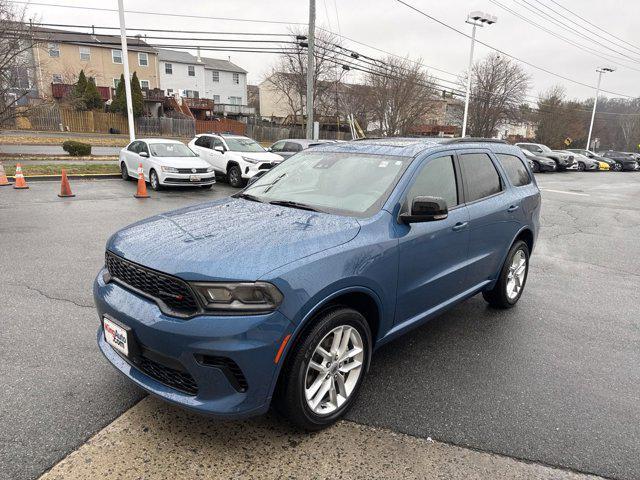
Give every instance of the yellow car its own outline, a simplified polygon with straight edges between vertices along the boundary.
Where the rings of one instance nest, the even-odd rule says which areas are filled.
[[[599,165],[599,170],[602,171],[606,171],[610,170],[610,167],[608,163],[600,161],[598,161]]]

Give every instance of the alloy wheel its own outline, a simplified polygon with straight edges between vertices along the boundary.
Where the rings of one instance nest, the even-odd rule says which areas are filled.
[[[325,335],[316,347],[307,366],[305,376],[304,393],[308,408],[316,414],[321,415],[331,414],[344,405],[353,392],[363,371],[364,357],[363,338],[356,328],[348,325],[342,325],[335,328]]]
[[[154,171],[151,171],[150,178],[149,178],[151,186],[153,190],[157,190],[159,186],[159,181],[157,175]]]
[[[580,162],[578,164],[578,171],[584,171],[585,169],[586,168],[584,163]]]
[[[509,299],[513,300],[518,297],[523,287],[526,274],[526,256],[524,250],[517,250],[512,258],[511,264],[508,271],[507,278],[506,292]]]

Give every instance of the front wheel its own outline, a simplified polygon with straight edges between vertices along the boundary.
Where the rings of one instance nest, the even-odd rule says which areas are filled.
[[[357,311],[347,308],[340,308],[327,312],[315,320],[313,329],[300,340],[290,355],[282,371],[274,404],[277,410],[299,428],[310,431],[322,429],[332,424],[342,417],[352,405],[361,386],[369,360],[371,349],[371,333],[365,318]]]
[[[577,168],[578,171],[582,172],[586,170],[586,166],[583,162],[579,162]]]
[[[540,166],[538,162],[533,162],[533,166],[532,169],[534,173],[539,173],[540,171]]]
[[[131,178],[130,177],[128,173],[128,169],[125,162],[122,162],[120,166],[121,168],[121,176],[123,180],[127,181]]]
[[[621,164],[617,163],[616,162],[613,166],[613,171],[617,171],[616,172],[622,171],[623,168]]]
[[[151,187],[154,191],[158,191],[162,189],[158,176],[155,170],[151,170],[150,173],[149,178],[149,182]]]
[[[237,165],[233,165],[228,171],[227,175],[229,184],[233,187],[239,188],[244,186],[244,181],[240,169]]]
[[[510,249],[504,264],[502,268],[497,282],[492,289],[483,292],[483,297],[492,307],[504,309],[513,307],[518,301],[524,289],[528,273],[529,257],[529,249],[527,245],[524,241],[517,241]]]

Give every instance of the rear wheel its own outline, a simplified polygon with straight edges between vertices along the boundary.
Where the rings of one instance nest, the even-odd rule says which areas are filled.
[[[511,308],[516,304],[523,292],[528,273],[529,257],[529,249],[527,245],[524,241],[519,240],[511,247],[500,273],[498,280],[493,289],[489,290],[483,292],[483,297],[492,307],[504,309]]]
[[[126,181],[130,179],[130,177],[128,173],[128,169],[125,162],[122,162],[120,166],[121,171],[121,175],[122,179]]]
[[[315,322],[314,328],[301,338],[291,353],[282,371],[274,404],[277,410],[297,426],[306,430],[319,430],[332,424],[342,417],[352,405],[360,389],[368,363],[371,350],[371,333],[365,318],[357,311],[347,308],[340,308],[321,315]]]

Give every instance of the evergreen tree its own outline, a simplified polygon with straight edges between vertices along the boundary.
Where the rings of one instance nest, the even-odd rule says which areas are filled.
[[[87,109],[93,110],[94,109],[99,109],[103,108],[104,103],[101,97],[93,78],[88,80],[86,88],[84,94],[84,101]]]
[[[115,112],[126,114],[126,99],[124,79],[124,75],[122,73],[120,79],[117,86],[115,95],[112,100],[110,107],[110,111]]]
[[[83,70],[81,70],[79,74],[78,79],[72,90],[71,95],[71,101],[74,107],[78,110],[86,110],[87,106],[85,100],[85,93],[88,85],[87,79]]]
[[[144,102],[142,92],[138,78],[136,72],[134,72],[131,81],[131,89],[132,101],[133,113],[134,117],[140,117],[143,112],[143,106]]]

